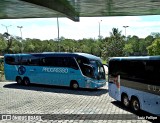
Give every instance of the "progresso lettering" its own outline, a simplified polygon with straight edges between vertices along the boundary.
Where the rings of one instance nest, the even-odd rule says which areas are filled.
[[[59,73],[68,73],[68,69],[66,68],[49,68],[43,67],[42,72],[46,72]]]

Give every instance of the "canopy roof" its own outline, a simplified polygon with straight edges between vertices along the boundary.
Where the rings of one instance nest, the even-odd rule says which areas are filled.
[[[0,19],[31,18],[41,18],[62,17],[67,17],[73,20],[74,21],[79,21],[79,17],[88,17],[109,16],[129,16],[150,15],[160,15],[160,0],[0,0]]]

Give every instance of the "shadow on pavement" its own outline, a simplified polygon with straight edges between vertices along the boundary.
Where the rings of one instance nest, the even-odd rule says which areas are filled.
[[[71,94],[78,95],[93,96],[100,96],[104,94],[108,93],[108,90],[104,88],[94,89],[86,89],[80,88],[76,90],[74,90],[69,87],[56,86],[48,85],[32,84],[31,84],[28,86],[23,85],[19,85],[16,83],[9,83],[11,84],[6,84],[2,87],[7,88],[18,89],[27,90],[40,91],[45,92],[60,93]]]
[[[111,102],[111,103],[120,108],[128,112],[133,113],[133,115],[136,115],[137,117],[136,121],[137,120],[139,119],[140,120],[145,119],[143,120],[147,120],[153,123],[160,123],[160,117],[157,116],[153,114],[149,113],[145,111],[140,111],[139,113],[135,113],[129,108],[124,107],[120,101],[115,101]],[[143,119],[140,119],[141,117]]]

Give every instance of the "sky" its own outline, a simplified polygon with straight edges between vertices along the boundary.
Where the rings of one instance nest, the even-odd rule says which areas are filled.
[[[111,17],[86,17],[80,18],[80,22],[75,22],[67,18],[59,18],[59,37],[61,37],[79,40],[77,39],[90,38],[97,39],[99,34],[99,25],[100,27],[100,35],[104,38],[110,36],[110,32],[112,32],[112,28],[118,28],[120,32],[121,31],[122,31],[122,35],[127,35],[125,36],[131,35],[131,36],[135,35],[141,38],[145,38],[153,32],[160,32],[160,15],[154,15],[150,16],[131,16]],[[8,33],[14,36],[21,36],[20,30],[21,29],[16,27],[19,26],[23,26],[22,31],[22,38],[35,38],[43,40],[56,39],[58,36],[57,22],[57,18],[41,18],[37,19],[1,19],[0,22],[0,33],[3,33],[2,34],[7,31],[6,30],[5,26],[8,26]],[[126,28],[126,34],[125,32],[125,28],[122,26],[130,26]]]

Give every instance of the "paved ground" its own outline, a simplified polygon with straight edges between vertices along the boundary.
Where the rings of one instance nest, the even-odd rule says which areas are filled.
[[[37,85],[26,86],[18,85],[14,82],[0,82],[0,112],[1,116],[0,119],[13,119],[11,120],[1,120],[0,122],[29,122],[27,123],[34,122],[38,123],[43,122],[43,123],[50,122],[61,122],[65,123],[70,122],[68,123],[76,122],[74,123],[83,122],[87,123],[94,122],[99,122],[120,123],[122,122],[127,123],[147,123],[152,121],[146,120],[141,120],[137,119],[138,117],[128,110],[122,107],[120,103],[116,101],[109,97],[107,87],[101,88],[97,90],[85,90],[87,89],[72,90],[68,88],[51,86]]]

